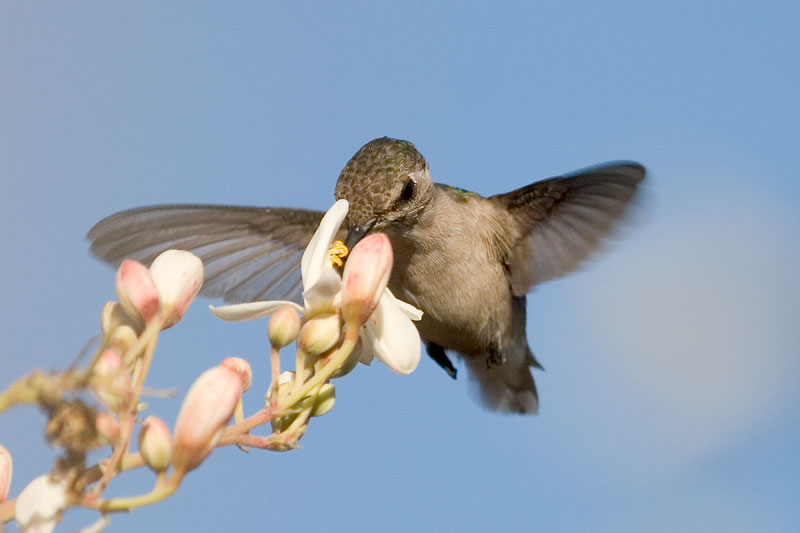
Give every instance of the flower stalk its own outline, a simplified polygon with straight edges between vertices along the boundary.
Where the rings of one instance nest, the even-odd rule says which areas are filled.
[[[146,407],[141,400],[161,332],[181,319],[202,285],[202,263],[189,252],[169,251],[160,255],[149,269],[134,261],[124,261],[114,281],[120,302],[107,302],[101,315],[102,341],[87,367],[50,374],[35,372],[17,380],[0,393],[0,411],[17,404],[36,404],[49,413],[64,411],[74,417],[61,425],[89,424],[89,438],[80,441],[55,434],[51,441],[64,448],[67,459],[55,464],[52,477],[37,479],[22,499],[5,500],[11,464],[0,463],[0,517],[3,522],[45,516],[44,531],[52,531],[64,508],[80,506],[104,513],[126,512],[165,500],[177,491],[189,472],[200,466],[217,447],[233,445],[276,451],[296,449],[312,418],[330,413],[336,399],[331,379],[347,374],[359,361],[368,363],[375,357],[400,373],[411,372],[419,359],[420,340],[410,319],[419,318],[419,311],[393,298],[386,288],[392,265],[391,245],[384,235],[369,236],[350,251],[332,242],[347,212],[347,201],[338,201],[325,216],[302,258],[303,306],[288,302],[257,302],[211,309],[216,315],[227,320],[245,320],[270,316],[268,327],[270,370],[265,388],[266,406],[247,416],[242,398],[253,382],[250,364],[244,358],[230,357],[200,375],[188,391],[172,431],[156,415],[142,416]],[[154,484],[149,493],[104,499],[105,490],[120,474],[146,466],[153,470]],[[280,349],[296,343],[296,371],[281,371]],[[87,453],[100,447],[111,447],[107,457],[95,464],[86,466]],[[36,490],[48,495],[41,508],[32,494]],[[138,427],[138,452],[129,450]],[[272,428],[266,436],[253,434],[259,427]],[[406,332],[401,338],[386,334],[394,330]],[[340,268],[347,256],[342,278]],[[73,410],[58,409],[65,404]]]

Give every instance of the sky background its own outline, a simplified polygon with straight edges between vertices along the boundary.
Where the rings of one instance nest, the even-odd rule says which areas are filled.
[[[94,223],[117,210],[155,203],[195,202],[328,208],[338,173],[353,153],[370,139],[385,135],[411,140],[428,160],[434,179],[489,195],[599,162],[617,159],[640,160],[650,171],[639,210],[583,271],[538,288],[528,297],[528,338],[546,371],[535,374],[542,404],[537,417],[500,416],[475,403],[463,368],[455,382],[425,356],[416,372],[404,378],[375,363],[338,380],[334,411],[312,422],[299,450],[283,453],[219,449],[167,502],[113,518],[111,531],[615,531],[796,531],[800,529],[800,389],[796,384],[800,369],[800,181],[800,80],[797,2],[394,2],[114,3],[100,2],[48,3],[0,2],[0,367],[0,387],[33,368],[64,369],[98,331],[100,308],[114,296],[113,271],[89,255],[85,234]],[[254,388],[244,398],[250,413],[260,404],[267,373],[265,322],[230,324],[214,319],[200,299],[178,326],[162,334],[148,385],[178,389],[178,399],[150,399],[150,411],[173,423],[182,396],[196,376],[228,355],[247,357],[255,372]],[[0,441],[15,457],[12,496],[50,467],[55,453],[42,440],[43,415],[26,406],[0,415]],[[110,494],[131,495],[149,491],[152,475],[143,471],[120,478]],[[93,512],[67,512],[62,530],[73,531],[96,519]]]

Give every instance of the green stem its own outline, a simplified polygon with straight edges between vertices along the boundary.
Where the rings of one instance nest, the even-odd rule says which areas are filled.
[[[106,462],[107,466],[101,479],[92,491],[91,495],[97,499],[118,471],[122,459],[129,448],[135,423],[135,416],[144,382],[154,355],[159,333],[163,324],[163,318],[149,323],[131,350],[135,353],[145,350],[135,370],[132,382],[133,398],[127,412],[120,417],[121,433],[120,445],[115,448],[111,456]]]
[[[281,399],[279,399],[280,410],[288,409],[294,405],[316,387],[321,385],[331,377],[331,375],[343,365],[354,348],[358,339],[358,335],[359,327],[345,323],[345,338],[334,357],[318,372],[307,381],[300,387],[292,390]]]
[[[156,484],[152,491],[146,494],[132,497],[120,498],[99,501],[93,504],[84,501],[85,506],[97,509],[103,512],[112,512],[129,511],[136,508],[160,502],[172,495],[179,488],[182,476],[174,475],[167,479],[163,473],[158,476]]]
[[[268,398],[271,394],[272,398],[277,398],[278,383],[280,372],[280,363],[279,350],[273,345],[271,348],[271,375],[270,386],[268,390]]]

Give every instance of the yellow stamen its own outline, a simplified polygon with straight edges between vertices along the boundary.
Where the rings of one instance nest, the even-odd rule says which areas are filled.
[[[332,265],[336,267],[343,267],[343,259],[349,254],[349,250],[341,240],[334,241],[329,249],[329,259]]]

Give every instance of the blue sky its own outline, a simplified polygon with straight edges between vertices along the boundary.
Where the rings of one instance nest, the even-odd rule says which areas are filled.
[[[797,151],[800,144],[798,5],[792,2],[436,3],[262,3],[138,2],[134,4],[7,2],[0,5],[0,232],[4,259],[0,264],[0,387],[31,368],[65,368],[98,329],[100,306],[114,296],[113,271],[89,256],[85,233],[98,219],[124,208],[164,202],[198,202],[328,208],[337,174],[352,154],[371,138],[386,135],[411,140],[428,160],[434,179],[489,195],[609,159],[637,159],[650,170],[643,203],[629,224],[579,273],[537,288],[528,298],[529,342],[547,371],[536,374],[542,413],[530,418],[497,416],[474,403],[467,380],[452,381],[427,358],[406,378],[377,364],[360,368],[337,383],[336,409],[312,423],[299,451],[281,454],[220,449],[166,503],[113,518],[112,531],[320,530],[339,531],[796,531],[800,525],[796,500],[800,487],[800,394],[794,382],[800,370],[800,245],[800,192]],[[244,406],[259,404],[267,373],[265,323],[227,324],[214,319],[199,300],[181,324],[162,335],[149,385],[184,392],[199,373],[230,354],[249,358],[257,377]],[[44,417],[28,407],[0,416],[0,440],[16,459],[12,494],[50,467],[54,455],[40,437]],[[150,476],[144,471],[122,481],[114,494],[135,494],[149,490]],[[172,423],[180,401],[154,398],[150,409]],[[94,519],[91,512],[68,512],[63,529],[74,530]]]

